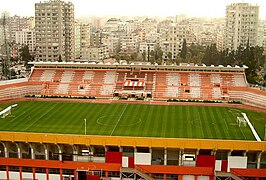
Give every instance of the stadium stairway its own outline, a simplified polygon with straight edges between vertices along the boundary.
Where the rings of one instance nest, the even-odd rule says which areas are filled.
[[[136,168],[129,168],[121,167],[120,173],[121,171],[122,175],[124,173],[130,173],[139,175],[141,177],[146,180],[154,180],[154,178],[153,178],[144,172]]]
[[[241,178],[236,175],[232,173],[226,172],[219,172],[215,171],[215,177],[219,179],[221,179],[218,177],[222,177],[227,179],[228,177],[232,178],[236,180],[242,180],[242,178]]]

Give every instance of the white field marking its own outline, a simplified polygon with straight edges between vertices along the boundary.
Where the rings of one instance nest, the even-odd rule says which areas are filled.
[[[28,126],[23,130],[26,130],[28,129],[33,125],[40,119],[49,113],[58,103],[55,104],[55,105],[50,108],[47,112],[38,118],[34,121]]]
[[[227,129],[229,130],[229,128],[225,119],[223,118],[224,121]]]
[[[26,112],[25,110],[24,112],[17,116],[11,120],[9,121],[11,122],[18,118],[19,117],[25,114]]]
[[[247,113],[241,113],[244,117],[248,124],[254,136],[257,141],[261,141],[261,140],[255,129],[248,118],[246,114]]]
[[[116,123],[110,135],[111,137],[113,133],[121,119],[121,117],[122,117],[124,113],[127,108],[128,104],[127,103],[123,111],[119,117],[119,118]]]
[[[245,138],[246,141],[247,139],[244,133],[243,132],[241,127],[239,127],[240,130],[242,134]]]

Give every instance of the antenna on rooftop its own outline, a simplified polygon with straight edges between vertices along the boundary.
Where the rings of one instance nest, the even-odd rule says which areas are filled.
[[[6,28],[6,15],[7,14],[3,13],[3,16],[0,21],[1,21],[1,25],[3,29],[3,36],[2,34],[4,41],[3,47],[2,45],[1,45],[4,50],[2,60],[2,79],[11,79],[11,76],[9,68],[10,64],[10,52],[9,45],[7,41]]]

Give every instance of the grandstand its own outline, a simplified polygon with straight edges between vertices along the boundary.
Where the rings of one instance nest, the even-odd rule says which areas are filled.
[[[266,168],[266,146],[265,141],[258,142],[254,141],[235,140],[197,139],[151,137],[132,137],[112,136],[113,130],[111,136],[77,135],[19,132],[7,132],[0,133],[0,178],[13,179],[23,178],[42,179],[63,179],[63,177],[73,179],[96,178],[120,178],[169,179],[212,179],[216,176],[230,176],[236,179],[247,177],[265,178],[266,171],[261,168]],[[248,84],[245,74],[245,67],[199,66],[186,65],[186,66],[151,65],[147,63],[127,64],[107,64],[60,62],[32,62],[33,67],[29,79],[0,82],[0,100],[3,102],[24,100],[25,96],[65,97],[66,102],[69,98],[77,97],[96,98],[96,102],[120,103],[116,99],[129,99],[128,101],[122,100],[121,103],[131,103],[134,99],[134,103],[164,104],[169,100],[184,101],[189,100],[197,101],[224,102],[219,106],[227,106],[227,102],[235,101],[256,109],[266,110],[266,91],[262,90],[257,87]],[[125,105],[117,122],[119,122],[127,107]],[[209,163],[205,164],[203,159],[210,158]],[[200,125],[200,122],[195,122],[195,126]],[[144,99],[144,101],[135,101],[137,99]],[[241,117],[241,123],[246,124]],[[246,128],[239,123],[239,127]],[[30,98],[33,102],[36,98]],[[195,131],[200,130],[195,127]]]
[[[258,90],[257,88],[251,88],[246,80],[244,67],[231,67],[179,66],[165,66],[137,64],[127,65],[121,65],[77,63],[61,63],[35,62],[30,78],[23,83],[7,85],[3,86],[0,91],[0,97],[2,100],[7,99],[21,97],[27,94],[44,95],[73,96],[92,96],[102,98],[112,98],[114,95],[119,97],[124,96],[131,97],[142,96],[143,98],[150,97],[155,100],[158,99],[187,99],[210,100],[228,100],[241,101],[242,103],[262,108],[265,108],[265,91]],[[18,91],[15,89],[20,89],[24,86],[24,90]],[[11,95],[14,90],[15,96]]]

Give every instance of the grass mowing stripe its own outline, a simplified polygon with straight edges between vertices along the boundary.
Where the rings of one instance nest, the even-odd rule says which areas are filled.
[[[137,104],[129,104],[123,115],[120,117],[120,121],[114,131],[113,135],[121,136],[125,135],[130,136],[144,136],[186,138],[190,137],[195,138],[243,139],[255,140],[249,128],[244,127],[236,128],[236,117],[239,112],[246,112],[261,137],[264,137],[264,127],[266,123],[266,118],[265,114],[252,112],[247,110],[240,110],[233,108],[218,107],[182,106],[141,105]],[[21,131],[26,128],[30,132],[84,134],[84,118],[87,118],[87,134],[96,135],[110,135],[116,124],[126,104],[108,104],[61,102],[33,102],[19,102],[17,107],[12,111],[12,115],[0,120],[0,130],[5,131]],[[138,125],[123,126],[126,124],[133,124],[139,116],[142,122]],[[99,125],[96,120],[104,116],[103,122],[111,125]],[[56,108],[48,110],[57,103]],[[6,107],[6,104],[0,107]]]
[[[234,128],[230,128],[232,129],[229,131],[231,135],[231,137],[233,137],[235,139],[242,139],[244,138],[242,133],[241,133],[239,128],[236,128],[237,124],[236,122],[237,116],[239,116],[241,112],[240,110],[232,108],[229,108],[229,112],[231,113],[228,113],[228,116],[232,118],[228,118],[230,119],[230,125],[231,123]]]
[[[221,120],[223,117],[222,113],[219,112],[221,112],[220,107],[218,108],[212,108],[213,116],[213,117],[215,121],[214,124],[215,122],[215,126],[214,126],[216,130],[218,136],[216,137],[219,138],[226,137],[226,133],[224,132],[224,128],[220,128],[223,127],[223,121]]]
[[[162,118],[163,119],[165,120],[165,123],[162,123],[161,130],[162,130],[161,133],[161,137],[168,137],[172,135],[169,133],[169,130],[171,126],[168,125],[171,120],[169,114],[169,106],[167,106],[164,110],[162,114],[161,112]]]
[[[206,134],[208,135],[203,138],[207,138],[209,137],[213,138],[213,135],[212,135],[210,126],[208,118],[209,118],[207,115],[207,107],[203,107],[202,110],[203,127],[202,128],[204,129]]]
[[[170,120],[169,124],[168,125],[170,126],[167,126],[171,128],[168,129],[169,135],[169,137],[174,138],[175,136],[175,130],[177,129],[176,125],[176,121],[174,111],[175,113],[174,108],[176,107],[172,106],[169,106],[168,116]]]
[[[181,106],[179,107],[180,111],[180,115],[178,119],[179,121],[179,125],[180,125],[178,130],[180,133],[180,137],[186,138],[185,137],[187,136],[185,135],[186,129],[186,124],[184,118],[185,120],[185,115],[184,110],[185,112],[185,106]]]
[[[260,113],[256,112],[248,111],[250,110],[245,110],[244,112],[246,113],[249,118],[249,119],[256,130],[261,139],[265,140],[266,140],[266,139],[264,139],[265,137],[265,131],[266,119],[266,115],[262,117],[261,115],[260,117]]]
[[[207,122],[209,125],[208,129],[209,129],[211,133],[211,137],[215,139],[219,137],[218,136],[216,132],[218,130],[216,129],[215,128],[214,123],[214,119],[212,118],[214,118],[212,110],[211,111],[210,107],[206,107],[206,110]]]
[[[119,117],[112,131],[111,132],[110,136],[112,136],[115,130],[123,115],[128,106],[128,104],[126,104],[126,105]]]
[[[226,114],[224,114],[222,119],[223,119],[225,126],[223,126],[227,128],[225,130],[226,134],[225,138],[226,136],[226,139],[229,139],[230,135],[229,133],[230,129],[229,130],[228,124],[225,118],[226,116]],[[223,127],[223,129],[224,129],[224,128]]]
[[[25,126],[26,126],[29,119],[28,119],[30,116],[29,112],[37,112],[35,111],[39,108],[38,107],[37,105],[35,110],[34,108],[36,107],[30,105],[32,104],[30,103],[27,104],[23,103],[21,105],[19,104],[14,110],[14,115],[15,113],[18,114],[23,114],[21,113],[25,111],[25,113],[19,118],[15,121],[10,122],[12,123],[7,123],[6,126],[8,126],[8,129],[13,128],[17,130],[18,131],[22,131]],[[5,128],[5,126],[2,127]],[[21,108],[19,107],[22,106]]]
[[[74,129],[72,121],[72,119],[76,118],[75,117],[75,113],[79,113],[80,111],[78,107],[81,105],[78,104],[69,104],[66,110],[66,114],[65,112],[62,117],[59,119],[62,121],[58,121],[55,125],[56,126],[58,125],[59,126],[61,122],[62,125],[60,129],[61,132],[61,129],[65,129],[66,132],[71,133],[72,133],[73,128]],[[76,121],[80,122],[81,126],[84,122],[83,119],[77,118]],[[80,109],[82,109],[81,107]]]
[[[141,115],[144,108],[146,108],[146,106],[141,107],[141,106],[134,107],[136,106],[129,105],[125,114],[126,119],[124,119],[124,123],[127,122],[127,126],[124,126],[120,127],[120,134],[122,133],[126,133],[124,134],[128,135],[132,134],[132,136],[139,134],[140,130],[140,126],[142,122],[140,115]]]
[[[141,125],[141,126],[138,131],[141,136],[148,136],[146,135],[147,131],[145,130],[148,123],[149,123],[149,119],[153,118],[152,117],[152,111],[151,107],[153,106],[145,106],[145,112],[147,113],[143,113],[140,115],[142,120]]]
[[[202,125],[201,121],[200,116],[199,110],[197,106],[193,107],[191,107],[191,127],[193,131],[192,137],[195,138],[202,138],[204,137]]]
[[[188,138],[191,138],[193,135],[191,125],[191,115],[190,117],[191,113],[191,109],[190,108],[186,108],[186,118],[187,122],[186,120],[187,124],[187,130]]]
[[[195,119],[199,118],[198,119],[199,123],[199,128],[201,133],[201,137],[199,138],[204,138],[204,132],[203,127],[202,120],[200,116],[200,111],[201,113],[200,109],[197,108],[196,111],[197,111]]]
[[[51,111],[52,111],[57,104],[57,103],[51,107],[50,108],[50,109],[43,114],[43,115],[38,118],[35,119],[37,120],[35,120],[29,125],[25,128],[24,129],[25,132],[27,130],[31,127],[39,120],[44,116],[46,115]]]

